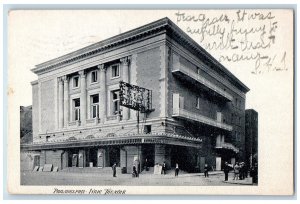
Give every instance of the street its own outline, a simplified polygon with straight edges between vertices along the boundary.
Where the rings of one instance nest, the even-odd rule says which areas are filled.
[[[97,185],[102,186],[111,185],[116,186],[120,185],[127,186],[213,186],[246,185],[251,185],[251,178],[246,178],[245,180],[237,181],[232,180],[234,174],[229,173],[229,181],[225,183],[224,180],[224,174],[221,172],[214,172],[208,177],[210,178],[205,178],[202,173],[192,174],[187,173],[181,174],[177,177],[174,176],[173,172],[169,172],[165,175],[142,174],[137,178],[132,178],[131,174],[117,174],[117,177],[113,177],[112,174],[87,173],[73,172],[37,172],[25,171],[21,173],[21,185],[41,185],[45,186],[50,185],[76,185],[93,186]]]

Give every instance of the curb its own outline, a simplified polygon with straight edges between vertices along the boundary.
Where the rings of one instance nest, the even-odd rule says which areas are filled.
[[[225,181],[221,181],[224,183],[236,184],[241,185],[254,185],[251,183],[245,183],[239,182]]]

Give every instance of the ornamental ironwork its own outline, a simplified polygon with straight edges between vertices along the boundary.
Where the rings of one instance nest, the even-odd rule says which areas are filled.
[[[152,90],[147,89],[139,86],[134,85],[121,81],[120,82],[120,105],[125,107],[139,111],[143,113],[149,112],[153,111],[152,106]]]

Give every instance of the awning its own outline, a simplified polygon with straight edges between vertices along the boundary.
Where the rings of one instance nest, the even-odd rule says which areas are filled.
[[[188,137],[179,135],[164,133],[157,134],[138,134],[134,135],[118,136],[114,137],[114,136],[103,138],[95,138],[91,137],[83,139],[75,139],[58,142],[43,142],[31,144],[21,144],[21,150],[24,151],[44,150],[49,149],[59,149],[74,148],[104,146],[123,145],[150,144],[164,144],[182,146],[192,147],[197,148],[201,148],[202,140],[198,138]]]

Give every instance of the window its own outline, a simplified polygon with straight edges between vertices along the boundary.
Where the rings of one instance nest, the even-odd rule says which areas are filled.
[[[79,76],[75,76],[74,78],[73,76],[73,88],[75,88],[79,87]]]
[[[50,137],[51,136],[46,136],[46,142],[48,142]]]
[[[200,97],[197,97],[196,100],[196,108],[199,109],[200,109]]]
[[[119,90],[115,90],[117,91],[112,91],[112,115],[118,115],[120,112],[119,95]]]
[[[76,99],[74,99],[73,102],[74,118],[73,116],[74,121],[80,121],[80,99],[78,98]]]
[[[151,133],[151,125],[145,125],[144,128],[144,133],[147,134]]]
[[[91,118],[99,118],[99,96],[97,93],[96,95],[92,95],[91,98]]]
[[[235,133],[237,134],[237,141],[240,142],[241,140],[241,136],[240,132]]]
[[[112,73],[112,78],[115,78],[120,76],[120,72],[119,65],[113,65],[112,67],[111,65]]]
[[[92,71],[91,74],[91,83],[94,83],[98,81],[98,80],[97,77],[98,79],[98,75],[97,71]]]
[[[200,75],[201,73],[201,71],[199,67],[197,67],[197,74]]]
[[[223,117],[221,112],[217,112],[217,121],[221,123],[222,121],[222,119]]]

